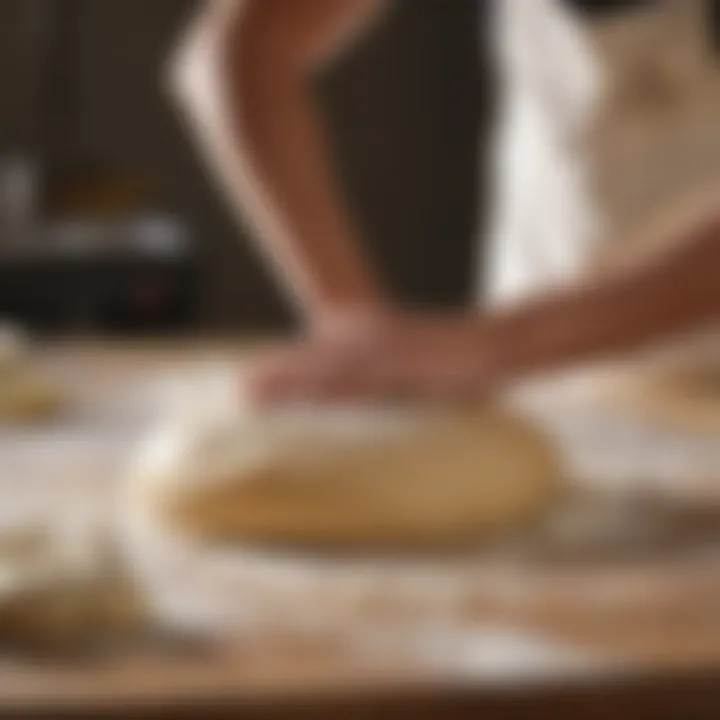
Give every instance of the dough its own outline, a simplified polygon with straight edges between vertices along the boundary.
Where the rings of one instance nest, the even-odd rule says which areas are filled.
[[[0,325],[0,423],[23,424],[43,420],[56,414],[61,408],[62,402],[58,392],[43,378],[31,361],[28,343],[21,332],[8,326]]]
[[[37,422],[52,417],[62,409],[62,403],[59,394],[45,381],[28,370],[20,370],[16,372],[6,374],[0,377],[0,423],[23,424]]]
[[[0,648],[22,653],[49,655],[71,655],[134,639],[149,630],[150,615],[143,596],[120,556],[104,543],[102,538],[90,536],[82,538],[79,544],[62,534],[40,529],[4,532],[0,537]]]
[[[26,357],[27,351],[27,341],[23,334],[17,329],[4,323],[0,323],[0,373],[17,366]]]
[[[423,546],[465,543],[535,518],[551,503],[559,488],[560,473],[553,452],[541,435],[519,418],[499,410],[445,411],[307,409],[263,414],[170,434],[159,441],[139,476],[139,496],[153,517],[197,539],[212,542],[245,542],[318,546]]]

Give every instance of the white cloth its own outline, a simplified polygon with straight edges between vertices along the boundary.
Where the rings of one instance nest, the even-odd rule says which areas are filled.
[[[496,140],[494,216],[491,220],[487,270],[480,283],[481,300],[496,304],[523,298],[542,289],[577,277],[587,266],[594,251],[610,240],[631,236],[629,221],[640,227],[671,203],[684,201],[720,183],[720,66],[709,46],[707,0],[669,0],[591,20],[565,0],[498,0],[495,33],[503,93]]]
[[[489,270],[485,278],[486,294],[492,302],[511,300],[573,275],[582,264],[587,246],[592,242],[595,224],[585,187],[586,158],[573,151],[573,140],[581,133],[599,95],[601,81],[599,67],[579,23],[561,0],[502,0],[497,4],[496,27],[497,48],[503,92],[495,149],[495,214],[490,239]]]

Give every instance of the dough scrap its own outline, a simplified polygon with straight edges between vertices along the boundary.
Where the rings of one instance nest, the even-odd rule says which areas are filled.
[[[241,542],[303,546],[417,547],[465,544],[533,519],[551,504],[560,487],[560,471],[553,450],[535,428],[509,413],[498,410],[466,411],[408,411],[312,409],[258,415],[165,438],[163,446],[155,448],[155,458],[138,477],[142,501],[156,519],[195,539],[212,543]]]
[[[147,631],[150,624],[150,614],[142,594],[121,558],[98,537],[83,538],[79,546],[63,535],[43,528],[29,528],[22,531],[3,531],[0,535],[0,649],[23,654],[42,655],[73,655],[113,642],[129,640]]]
[[[41,374],[34,366],[30,355],[29,344],[20,332],[7,326],[0,325],[0,424],[27,424],[47,419],[57,414],[62,408],[63,403],[59,393]]]
[[[21,424],[33,423],[53,417],[62,410],[63,403],[59,393],[49,384],[29,370],[23,369],[0,377],[0,422],[4,423]]]

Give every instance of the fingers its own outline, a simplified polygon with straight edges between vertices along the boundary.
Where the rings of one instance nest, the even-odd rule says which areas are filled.
[[[289,349],[249,371],[246,378],[246,390],[251,402],[257,405],[293,404],[308,401],[321,401],[347,398],[351,399],[365,394],[359,379],[363,376],[359,369],[359,356],[334,347],[309,344]]]
[[[403,370],[393,364],[380,362],[359,362],[359,357],[344,353],[333,353],[325,351],[302,350],[296,353],[289,353],[251,372],[247,380],[249,398],[254,405],[269,406],[310,402],[341,404],[360,404],[382,401],[398,402],[429,394],[420,372],[412,372],[408,367]]]
[[[262,406],[314,402],[340,404],[346,403],[359,404],[370,402],[401,402],[407,400],[450,401],[454,403],[476,402],[482,395],[483,383],[473,358],[460,344],[448,342],[446,336],[424,336],[428,331],[418,331],[381,342],[342,342],[336,338],[308,341],[275,356],[249,373],[246,385],[251,402]]]

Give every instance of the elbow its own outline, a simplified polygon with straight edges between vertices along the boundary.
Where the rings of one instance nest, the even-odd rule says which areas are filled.
[[[288,0],[208,0],[201,14],[191,25],[167,64],[164,85],[174,99],[184,105],[197,103],[197,99],[209,85],[216,86],[219,78],[228,78],[233,86],[233,92],[250,92],[252,88],[264,94],[285,83],[301,83],[320,69],[363,28],[376,9],[384,5],[376,0],[337,0],[331,4]]]
[[[208,87],[212,70],[212,51],[202,39],[191,32],[184,36],[181,41],[166,60],[161,79],[162,90],[170,102],[178,108],[184,111],[191,111],[198,105],[203,89]]]
[[[234,26],[239,24],[239,3],[219,2],[212,0],[190,24],[168,57],[162,70],[161,85],[170,102],[184,112],[197,113],[214,101],[214,95],[232,37],[235,32]]]
[[[285,78],[294,75],[298,65],[271,33],[254,19],[252,12],[240,11],[241,3],[231,3],[232,12],[228,12],[228,3],[219,3],[220,11],[208,11],[191,25],[165,63],[162,79],[162,86],[171,103],[185,113],[203,114],[218,102],[226,84],[231,86],[233,95],[238,96],[271,90]]]

